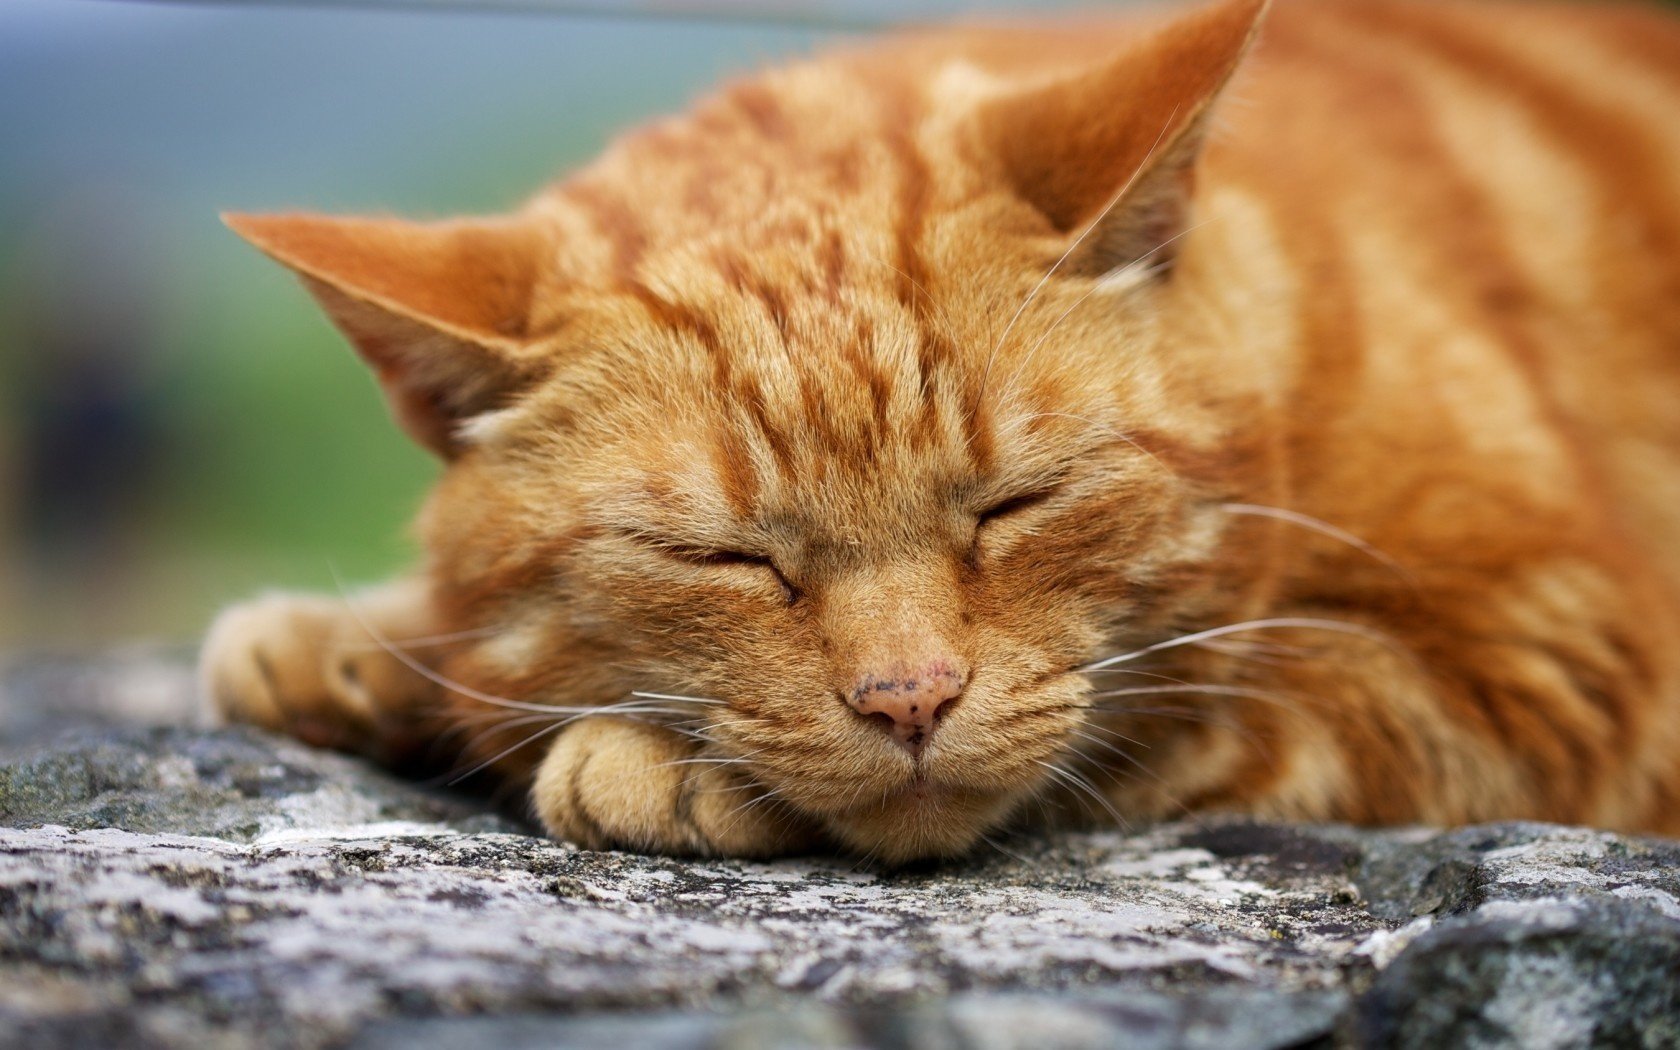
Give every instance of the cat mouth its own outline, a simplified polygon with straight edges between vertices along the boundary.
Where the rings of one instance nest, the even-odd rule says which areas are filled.
[[[927,801],[939,798],[949,793],[949,788],[933,781],[919,763],[909,781],[899,789],[899,794],[906,798],[922,801]]]
[[[913,774],[896,788],[887,793],[882,805],[888,808],[896,808],[914,814],[936,814],[954,806],[959,808],[981,801],[992,793],[941,779],[919,764]]]

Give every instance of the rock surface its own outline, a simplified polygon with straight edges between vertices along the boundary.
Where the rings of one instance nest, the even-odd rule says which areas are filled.
[[[583,851],[536,837],[483,802],[401,781],[360,763],[247,730],[186,729],[190,680],[180,664],[139,654],[98,665],[30,663],[0,676],[0,1044],[25,1046],[364,1047],[1097,1047],[1680,1047],[1680,844],[1543,825],[1506,823],[1445,832],[1209,822],[1122,833],[1012,839],[987,858],[925,870],[885,874],[822,858],[767,864],[693,862]],[[135,716],[176,726],[129,725]]]

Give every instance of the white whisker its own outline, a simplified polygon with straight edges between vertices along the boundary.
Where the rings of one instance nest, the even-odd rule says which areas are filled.
[[[1105,707],[1103,709],[1105,713],[1124,716],[1160,717],[1238,729],[1229,716],[1211,709],[1191,707],[1162,706],[1148,707],[1127,706],[1123,707]]]
[[[1124,828],[1129,828],[1129,823],[1088,779],[1074,772],[1044,760],[1034,760],[1061,783],[1098,802],[1114,819],[1117,825]]]
[[[1314,655],[1315,651],[1312,647],[1254,640],[1212,639],[1195,643],[1197,647],[1234,656],[1251,657],[1257,654],[1264,654],[1299,658]]]
[[[779,792],[775,789],[755,784],[752,789],[742,784],[739,790],[751,790],[755,788],[761,793],[731,810],[731,819],[716,838],[723,839],[754,809],[762,806],[773,809],[784,804]]]
[[[475,765],[447,782],[449,786],[454,786],[473,775],[509,756],[532,743],[565,727],[572,719],[565,719],[543,728]]]
[[[1114,668],[1096,668],[1083,672],[1089,674],[1125,674],[1152,678],[1179,684],[1191,684],[1182,679],[1167,675],[1137,669],[1116,667]]]
[[[1035,863],[1020,854],[1006,848],[990,836],[982,832],[977,836],[993,849],[1002,854],[1029,868],[1036,867]]]
[[[690,696],[678,694],[670,694],[640,691],[631,691],[628,695],[635,698],[682,702],[709,705],[718,705],[727,706],[727,702],[719,699]]]
[[[1110,727],[1088,721],[1083,724],[1083,729],[1104,733],[1148,751],[1149,746]],[[1121,711],[1111,710],[1103,710],[1107,714],[1130,714],[1134,709],[1128,708]]]
[[[1228,696],[1288,702],[1289,698],[1282,694],[1239,686],[1187,683],[1179,685],[1143,686],[1097,691],[1087,694],[1092,697],[1101,698],[1149,695],[1187,694]]]
[[[1111,741],[1106,741],[1101,738],[1078,729],[1069,729],[1070,734],[1076,736],[1112,753],[1126,761],[1134,763],[1138,760]],[[1121,737],[1129,741],[1130,738]]]
[[[1223,503],[1219,508],[1229,514],[1259,516],[1293,525],[1337,541],[1357,550],[1388,568],[1415,587],[1416,581],[1412,574],[1390,555],[1356,535],[1321,519],[1292,510],[1249,503]]]
[[[1112,710],[1105,700],[1139,696],[1178,695],[1205,696],[1256,700],[1271,704],[1295,714],[1303,714],[1303,708],[1296,698],[1269,691],[1237,686],[1191,684],[1179,686],[1153,686],[1096,692],[1089,695],[1095,699],[1091,706],[1095,710]],[[1126,713],[1131,709],[1121,708],[1115,713]]]
[[[728,757],[695,756],[687,758],[667,761],[653,765],[649,769],[658,769],[676,766],[691,765],[700,765],[719,766],[735,764],[744,764],[751,761],[750,756]]]
[[[357,623],[378,645],[410,670],[445,689],[473,700],[508,709],[550,714],[583,716],[602,713],[631,713],[625,710],[630,701],[619,704],[590,706],[541,704],[491,695],[436,673],[397,647],[381,632],[370,623],[349,595],[348,589],[334,565],[328,565],[346,609]],[[700,698],[665,695],[661,699],[688,702],[719,702]],[[685,712],[645,707],[632,713],[661,713],[681,714]]]
[[[500,632],[500,627],[484,627],[475,629],[432,635],[410,637],[391,641],[394,646],[406,650],[431,647],[492,636]],[[375,643],[354,643],[346,648],[364,651],[373,651],[380,647]]]
[[[1352,622],[1308,617],[1276,617],[1241,622],[1195,632],[1152,644],[1130,652],[1092,662],[1076,669],[1082,672],[1102,670],[1156,652],[1180,646],[1195,644],[1203,640],[1246,631],[1277,629],[1307,629],[1331,631],[1360,637],[1396,651],[1404,653],[1390,637],[1381,632]]]

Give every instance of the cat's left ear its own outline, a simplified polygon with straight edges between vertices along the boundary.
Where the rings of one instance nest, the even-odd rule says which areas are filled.
[[[980,130],[1015,193],[1038,210],[1073,246],[1061,272],[1101,275],[1133,265],[1169,265],[1185,227],[1195,164],[1208,133],[1211,108],[1252,44],[1269,0],[1224,0],[1142,35],[1105,64],[992,101],[980,112]]]
[[[295,273],[376,374],[399,425],[415,439],[447,460],[461,451],[460,425],[471,417],[497,408],[546,373],[527,333],[532,294],[547,244],[541,231],[518,218],[468,219],[423,223],[381,218],[345,218],[306,214],[254,215],[226,214],[222,218],[230,228]]]

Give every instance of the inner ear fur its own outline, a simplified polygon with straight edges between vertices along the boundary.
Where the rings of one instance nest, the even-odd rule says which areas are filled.
[[[460,452],[459,426],[465,419],[499,407],[545,372],[531,353],[528,327],[531,298],[547,245],[541,230],[517,218],[465,219],[421,224],[394,219],[333,217],[309,214],[223,215],[227,226],[297,274],[331,320],[373,369],[399,423],[416,441],[447,459]]]
[[[1013,192],[1040,212],[1056,230],[1080,241],[1063,270],[1099,275],[1139,262],[1167,264],[1175,253],[1174,239],[1185,233],[1195,165],[1208,132],[1211,108],[1251,47],[1269,0],[1226,0],[1173,21],[1135,40],[1125,51],[1103,65],[991,102],[981,114],[981,129]]]

